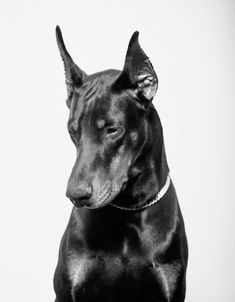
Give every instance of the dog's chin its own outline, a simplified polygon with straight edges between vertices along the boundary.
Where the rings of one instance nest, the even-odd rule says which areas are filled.
[[[98,189],[94,191],[90,199],[80,199],[79,201],[75,201],[71,199],[70,199],[75,207],[78,208],[84,207],[88,209],[97,209],[102,208],[106,206],[112,202],[117,196],[119,193],[124,191],[126,187],[127,180],[124,178],[119,184],[115,183],[110,182],[112,181],[106,182],[104,186],[103,184],[103,189],[97,188]]]
[[[106,206],[111,203],[120,192],[121,191],[121,187],[119,190],[110,190],[106,192],[105,196],[104,196],[101,198],[97,198],[97,196],[92,196],[89,200],[85,199],[75,203],[73,200],[71,200],[73,204],[76,208],[79,208],[84,207],[88,209],[97,209],[102,208]]]
[[[92,199],[88,201],[81,201],[78,203],[74,203],[73,201],[73,205],[77,208],[81,208],[83,207],[89,209],[96,209],[104,207],[109,204],[112,200],[108,201],[110,200],[103,201],[101,202],[93,201]]]
[[[118,193],[118,191],[115,195],[114,193],[116,193],[111,191],[106,195],[106,198],[103,198],[100,200],[96,198],[94,198],[94,201],[89,204],[85,205],[86,208],[91,209],[97,209],[102,208],[106,206],[113,201],[113,200]]]

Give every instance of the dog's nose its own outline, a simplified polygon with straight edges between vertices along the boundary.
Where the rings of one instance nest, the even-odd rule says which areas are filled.
[[[74,186],[68,185],[67,191],[66,192],[66,196],[74,201],[75,203],[79,203],[79,201],[87,200],[90,199],[90,198],[92,194],[92,190],[91,186],[87,185],[80,185]]]

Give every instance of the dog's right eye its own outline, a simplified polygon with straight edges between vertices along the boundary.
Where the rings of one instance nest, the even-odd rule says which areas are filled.
[[[125,132],[124,127],[120,126],[110,126],[105,129],[105,133],[106,137],[113,137],[113,138],[121,136]]]
[[[107,130],[107,134],[113,134],[117,133],[119,129],[116,127],[108,127]]]

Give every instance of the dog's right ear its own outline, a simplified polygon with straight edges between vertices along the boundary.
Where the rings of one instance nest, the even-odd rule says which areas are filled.
[[[73,93],[75,88],[81,86],[85,77],[86,77],[86,73],[81,70],[73,61],[65,46],[62,35],[62,33],[59,26],[56,26],[56,37],[57,43],[60,53],[61,56],[64,63],[65,75],[66,79],[67,93],[67,99],[66,103],[69,108],[71,103]]]

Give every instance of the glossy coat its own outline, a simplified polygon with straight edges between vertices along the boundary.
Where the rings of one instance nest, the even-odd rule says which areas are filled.
[[[70,109],[68,129],[77,150],[77,157],[68,182],[67,195],[74,205],[69,222],[61,242],[59,257],[54,279],[54,285],[57,302],[80,302],[89,301],[116,302],[185,301],[185,282],[188,252],[184,225],[175,190],[172,181],[165,195],[155,205],[139,211],[125,211],[113,207],[111,203],[126,207],[141,206],[153,200],[164,185],[169,172],[165,152],[162,128],[159,117],[152,103],[152,99],[157,89],[158,80],[152,65],[138,43],[138,33],[134,33],[128,48],[125,64],[122,71],[109,70],[88,76],[76,66],[65,47],[60,30],[57,27],[57,41],[65,67],[68,96],[67,103]]]

